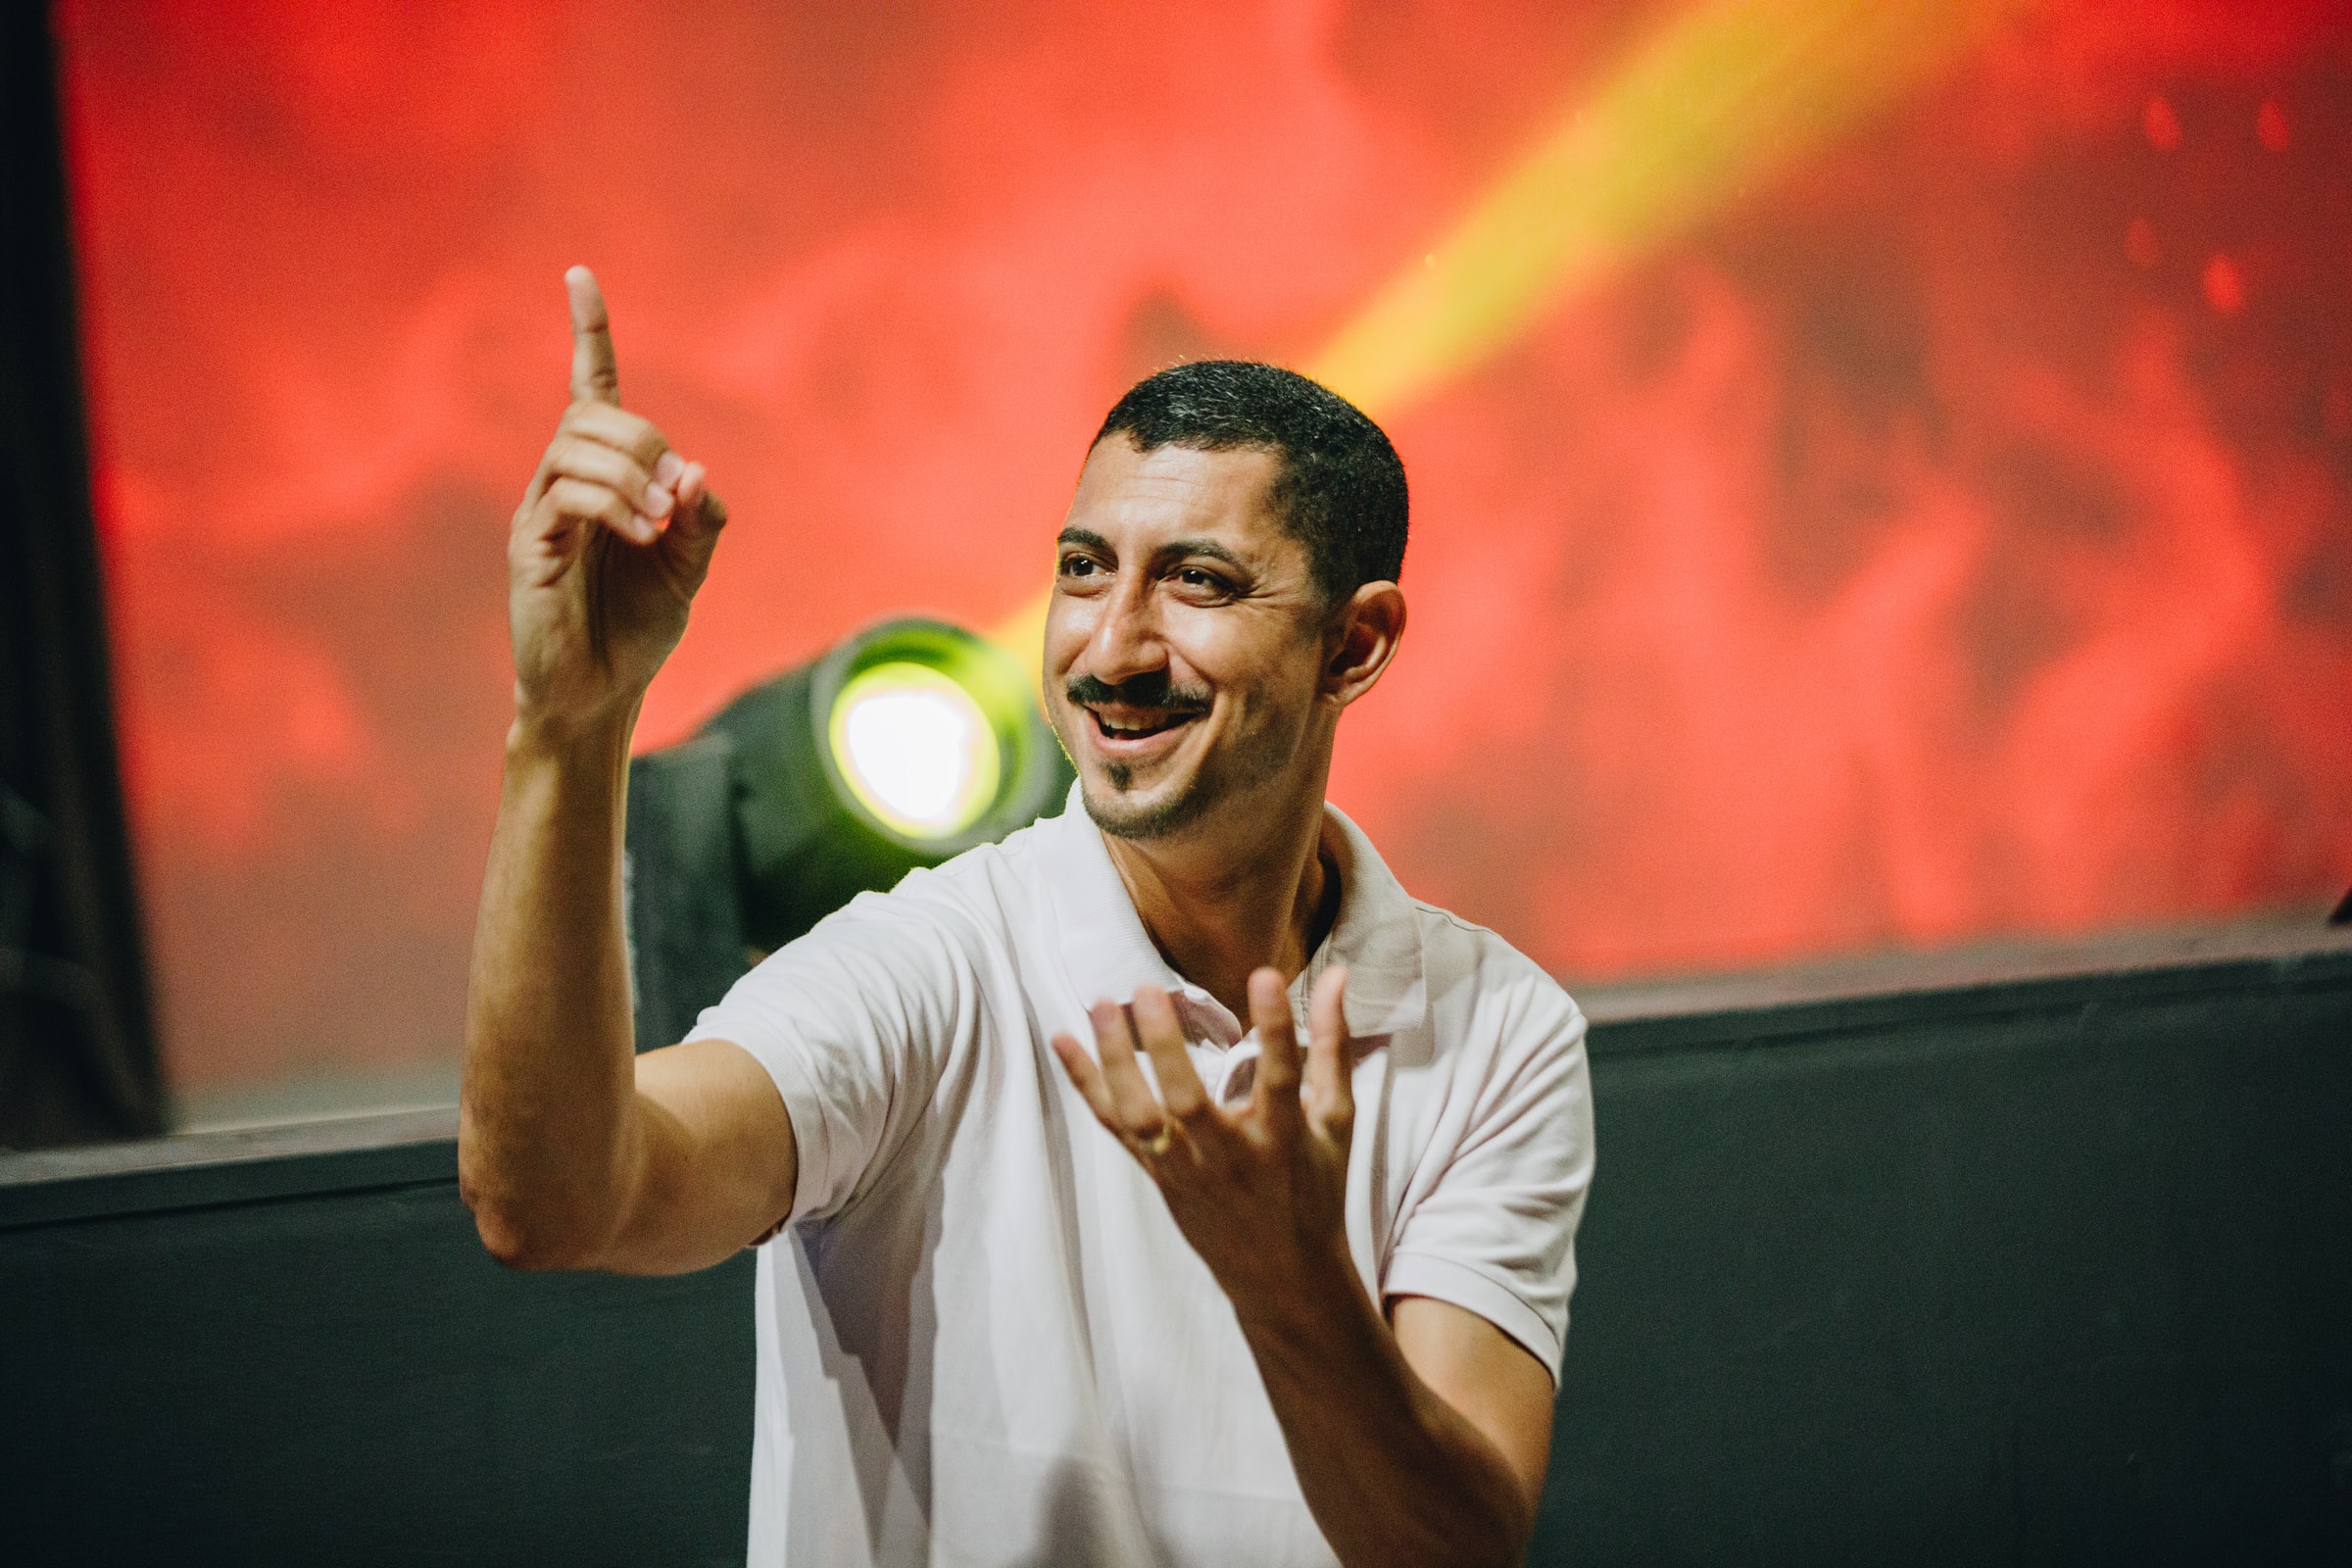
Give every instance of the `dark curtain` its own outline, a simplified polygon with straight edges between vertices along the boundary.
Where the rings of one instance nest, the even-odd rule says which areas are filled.
[[[165,1109],[116,751],[102,583],[93,520],[53,37],[44,5],[0,2],[0,1148],[25,1148],[147,1135],[163,1130]]]

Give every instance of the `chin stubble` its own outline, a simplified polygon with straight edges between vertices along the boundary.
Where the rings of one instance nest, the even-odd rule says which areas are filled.
[[[1079,797],[1089,816],[1101,830],[1112,836],[1133,841],[1146,841],[1164,837],[1194,822],[1212,802],[1211,792],[1203,790],[1197,779],[1170,798],[1153,806],[1123,811],[1106,802],[1099,801],[1094,792],[1081,788]],[[1105,770],[1112,788],[1125,791],[1133,774],[1125,764],[1111,764]]]
[[[1243,746],[1230,753],[1231,770],[1221,777],[1212,762],[1188,780],[1168,799],[1154,805],[1124,810],[1082,786],[1079,797],[1089,816],[1102,832],[1135,842],[1166,837],[1188,827],[1225,802],[1252,790],[1285,771],[1296,759],[1302,737],[1294,733],[1288,746],[1265,744],[1273,737],[1260,735],[1259,744]],[[1105,763],[1105,779],[1114,791],[1125,792],[1133,781],[1133,768],[1126,763]]]

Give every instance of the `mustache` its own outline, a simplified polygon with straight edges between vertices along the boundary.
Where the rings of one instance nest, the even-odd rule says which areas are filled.
[[[1088,674],[1076,675],[1065,684],[1065,696],[1073,706],[1116,705],[1162,710],[1177,716],[1206,713],[1211,706],[1211,695],[1206,689],[1173,684],[1165,671],[1139,675],[1114,685]]]

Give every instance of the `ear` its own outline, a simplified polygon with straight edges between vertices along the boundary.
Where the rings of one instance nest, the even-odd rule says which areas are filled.
[[[1396,652],[1406,624],[1406,604],[1400,589],[1394,581],[1363,583],[1333,614],[1326,635],[1326,660],[1323,672],[1323,692],[1344,708],[1372,689]]]

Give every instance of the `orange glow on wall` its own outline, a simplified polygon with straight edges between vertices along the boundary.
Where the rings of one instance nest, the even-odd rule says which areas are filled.
[[[1227,352],[1310,363],[1693,17],[1773,14],[1769,4],[1043,5],[1026,9],[476,4],[447,9],[152,1],[62,7],[102,505],[113,574],[127,761],[174,1068],[186,1083],[450,1055],[505,714],[502,533],[564,393],[564,266],[594,264],[612,301],[625,396],[710,466],[737,518],[688,640],[648,705],[646,741],[674,739],[733,691],[882,614],[914,610],[994,626],[1034,596],[1085,438],[1124,384],[1174,358]],[[1896,945],[2201,918],[2340,895],[2352,868],[2352,26],[2333,4],[1936,6],[1906,0],[1935,69],[1774,124],[1781,141],[1387,412],[1416,491],[1404,657],[1346,727],[1335,789],[1419,893],[1492,924],[1571,978],[1719,967]],[[1792,29],[1842,7],[1788,0]]]

